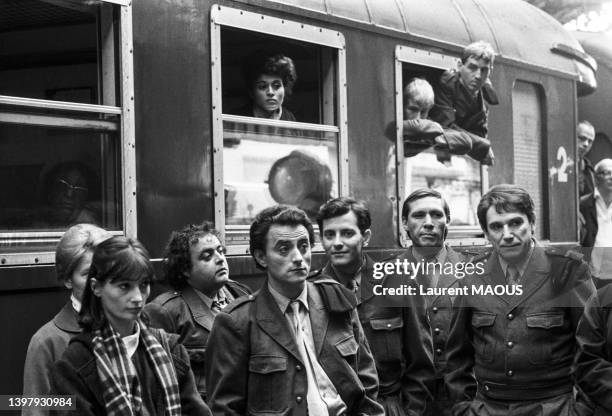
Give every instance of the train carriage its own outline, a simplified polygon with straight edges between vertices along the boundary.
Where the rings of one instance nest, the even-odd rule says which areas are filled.
[[[571,167],[576,154],[574,133],[577,115],[577,97],[594,89],[594,65],[575,39],[549,16],[520,0],[292,0],[284,1],[262,0],[1,0],[0,5],[0,233],[0,328],[8,339],[2,343],[0,392],[19,393],[26,347],[30,336],[60,308],[67,296],[58,286],[53,267],[53,248],[70,222],[92,220],[115,233],[139,238],[158,261],[170,231],[185,224],[211,220],[225,236],[232,276],[255,287],[262,281],[248,253],[248,224],[258,210],[277,201],[300,206],[313,215],[320,203],[330,196],[350,195],[367,201],[373,214],[372,256],[379,258],[395,253],[406,244],[399,218],[400,201],[417,185],[440,189],[451,204],[453,219],[450,237],[452,245],[485,245],[477,224],[474,206],[487,186],[508,181],[526,186],[537,202],[537,237],[559,244],[577,242],[577,179]],[[449,166],[438,163],[430,150],[406,158],[402,132],[402,88],[413,75],[435,80],[444,69],[454,67],[463,47],[476,39],[490,42],[498,53],[491,79],[501,100],[489,113],[489,137],[498,158],[489,169],[464,156],[454,156]],[[276,51],[293,58],[299,77],[287,106],[298,121],[276,121],[245,116],[238,110],[248,103],[248,88],[241,73],[250,54]],[[315,266],[323,262],[322,250],[316,246]],[[61,198],[65,194],[80,196],[75,203]]]

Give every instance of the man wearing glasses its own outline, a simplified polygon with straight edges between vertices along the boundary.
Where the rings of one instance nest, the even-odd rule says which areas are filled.
[[[593,192],[582,197],[580,203],[580,210],[582,227],[581,244],[590,259],[589,263],[593,279],[598,288],[612,281],[612,194],[612,159],[604,159],[597,163],[594,169],[595,173],[595,188]]]

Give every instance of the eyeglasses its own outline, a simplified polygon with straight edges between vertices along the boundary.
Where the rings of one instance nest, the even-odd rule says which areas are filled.
[[[61,178],[57,180],[56,185],[59,189],[60,187],[62,191],[80,193],[86,193],[88,192],[88,188],[83,187],[70,184],[70,183],[65,180]]]

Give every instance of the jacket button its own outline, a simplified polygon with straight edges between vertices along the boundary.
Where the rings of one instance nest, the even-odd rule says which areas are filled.
[[[301,371],[302,370],[302,366],[298,364],[299,365],[295,365],[297,366],[295,367],[297,371]]]
[[[391,328],[391,324],[389,323],[386,324],[387,328]]]
[[[303,397],[298,395],[297,397],[296,395],[296,401],[298,404],[302,402],[303,401]]]
[[[439,333],[440,335],[440,328],[435,328],[434,330],[434,334],[438,335]]]
[[[438,355],[442,355],[442,349],[439,348],[435,350],[436,354]]]
[[[513,344],[514,345],[512,341],[508,341],[510,342],[507,342],[507,347],[509,348],[513,348]]]
[[[510,377],[512,377],[514,373],[513,372],[512,370],[508,370],[507,372],[507,376]]]
[[[436,313],[437,313],[438,309],[439,308],[434,306],[432,309],[433,312]]]
[[[514,317],[515,316],[511,313],[507,315],[507,319],[510,320],[512,320]]]

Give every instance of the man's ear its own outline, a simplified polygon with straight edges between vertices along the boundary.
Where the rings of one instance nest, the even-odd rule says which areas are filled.
[[[371,229],[366,229],[363,234],[363,247],[368,246],[369,242],[371,238]]]
[[[100,297],[101,295],[101,286],[97,280],[98,279],[92,278],[91,277],[90,283],[90,287],[92,291],[96,297]]]
[[[263,268],[267,268],[267,258],[263,250],[259,249],[256,249],[253,254],[256,262]]]
[[[70,290],[72,290],[73,286],[73,283],[71,278],[67,278],[69,279],[64,279],[63,283],[66,288]]]

